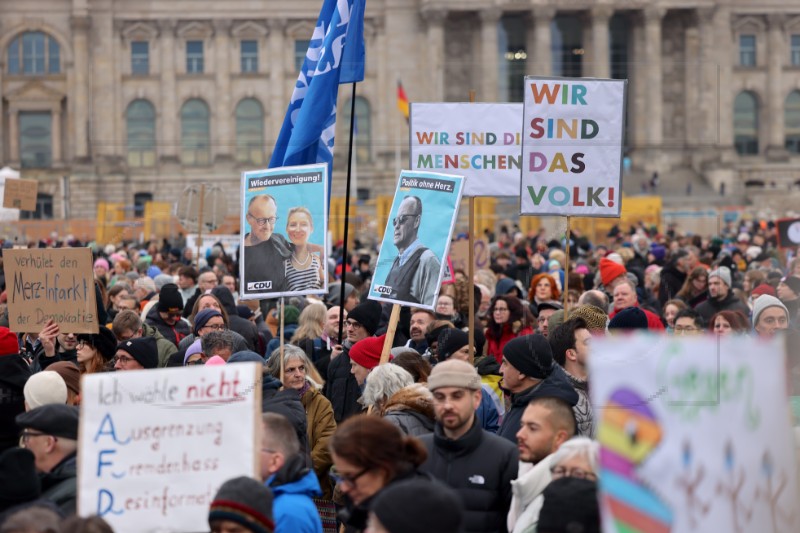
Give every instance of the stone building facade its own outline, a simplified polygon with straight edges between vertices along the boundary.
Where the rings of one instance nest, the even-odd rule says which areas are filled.
[[[800,6],[795,0],[781,0],[766,7],[750,0],[367,0],[366,24],[367,64],[365,81],[357,86],[356,184],[360,198],[391,192],[399,169],[406,166],[408,127],[396,107],[397,81],[401,81],[411,101],[467,101],[473,89],[479,101],[520,101],[523,74],[629,78],[626,148],[634,172],[646,177],[656,170],[665,182],[674,176],[738,193],[763,186],[791,187],[800,181]],[[223,186],[231,209],[238,210],[240,172],[267,166],[321,2],[317,0],[229,0],[115,1],[109,0],[0,0],[0,161],[40,181],[40,208],[36,216],[93,217],[99,201],[124,202],[134,210],[148,199],[175,202],[187,185],[203,182]],[[343,194],[351,87],[341,86],[333,194]]]

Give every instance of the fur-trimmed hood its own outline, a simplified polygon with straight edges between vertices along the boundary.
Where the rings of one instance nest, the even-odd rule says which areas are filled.
[[[433,397],[431,393],[424,384],[416,383],[399,390],[391,396],[385,405],[382,410],[381,416],[394,411],[415,411],[431,419],[435,419],[435,414],[433,406]]]

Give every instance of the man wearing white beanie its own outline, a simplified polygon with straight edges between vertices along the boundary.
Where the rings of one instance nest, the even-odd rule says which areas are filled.
[[[777,298],[767,294],[763,294],[755,301],[753,311],[753,328],[757,335],[763,338],[772,338],[777,332],[788,329],[789,325],[789,313],[785,305]]]
[[[749,314],[749,308],[731,291],[732,279],[730,268],[721,266],[716,269],[711,271],[708,276],[708,285],[709,299],[695,307],[695,311],[700,314],[706,324],[708,324],[713,316],[717,313],[724,310],[733,311],[739,311],[746,316]]]

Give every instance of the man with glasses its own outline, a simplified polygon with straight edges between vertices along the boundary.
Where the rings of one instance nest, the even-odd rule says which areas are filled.
[[[163,336],[156,327],[143,323],[138,313],[130,310],[124,310],[119,312],[112,323],[111,330],[119,343],[135,338],[146,337],[152,337],[156,342],[158,353],[159,366],[164,367],[171,356],[179,351],[177,347]]]
[[[209,358],[216,356],[220,357],[227,362],[233,353],[235,341],[234,337],[231,331],[224,329],[220,330],[214,330],[202,336],[202,352]]]
[[[262,417],[262,426],[260,456],[260,477],[273,492],[273,511],[276,533],[322,533],[322,526],[319,514],[312,499],[321,497],[322,493],[317,477],[313,469],[308,468],[300,451],[300,444],[295,429],[285,416],[274,413],[264,413]]]
[[[674,325],[674,333],[678,335],[693,335],[702,333],[705,328],[705,323],[703,319],[697,311],[690,309],[685,309],[678,312],[675,318]]]
[[[142,337],[138,338],[134,338],[119,344],[116,351],[114,369],[117,371],[125,371],[157,368],[158,364],[158,357],[155,339],[151,337]]]
[[[73,515],[76,511],[77,484],[76,469],[79,411],[77,407],[60,404],[48,404],[19,415],[15,419],[17,426],[22,430],[20,443],[34,454],[35,465],[40,477],[42,491],[41,498],[58,506],[65,516]]]
[[[389,297],[396,300],[413,303],[420,303],[433,306],[441,264],[439,260],[431,250],[421,244],[418,237],[422,213],[422,202],[417,196],[407,196],[401,202],[396,216],[393,220],[393,241],[398,250],[398,254],[394,261],[383,285],[391,290]]]
[[[281,235],[273,232],[278,218],[277,214],[278,210],[276,200],[270,195],[265,194],[254,196],[249,202],[246,213],[246,220],[252,230],[244,237],[244,275],[240,289],[243,295],[254,293],[275,292],[283,292],[288,290],[284,266],[285,260],[291,256],[291,247],[287,240]]]

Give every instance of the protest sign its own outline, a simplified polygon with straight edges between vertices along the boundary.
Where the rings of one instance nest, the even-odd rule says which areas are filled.
[[[294,295],[322,294],[327,291],[327,247],[326,242],[328,217],[327,189],[328,181],[326,164],[309,165],[277,168],[242,173],[241,251],[240,270],[240,300],[271,298]]]
[[[453,267],[454,271],[468,272],[469,256],[469,241],[462,239],[451,243],[449,254]],[[473,244],[474,252],[474,270],[477,271],[482,269],[489,268],[490,260],[490,255],[488,242],[484,239],[476,239]]]
[[[258,452],[260,448],[261,366],[250,362],[231,365],[91,374],[84,377],[82,384],[78,476],[78,514],[82,516],[97,515],[105,519],[117,533],[155,531],[183,532],[208,531],[208,508],[220,485],[227,480],[239,476],[259,477]]]
[[[60,248],[56,249],[7,249],[2,252],[6,279],[9,327],[14,332],[39,332],[47,320],[51,319],[58,324],[62,333],[98,333],[98,323],[96,297],[93,273],[92,254],[88,248]]]
[[[799,498],[794,441],[790,424],[783,339],[768,342],[748,336],[716,336],[680,337],[639,335],[594,339],[589,371],[592,381],[591,393],[600,449],[600,497],[604,531],[693,532],[800,531],[800,516],[794,509]]]
[[[521,214],[604,217],[619,217],[621,205],[622,146],[624,127],[624,116],[627,80],[611,80],[528,77],[524,81],[523,125],[520,202]]]
[[[200,246],[200,251],[201,257],[206,257],[215,244],[221,243],[226,253],[230,256],[235,257],[236,253],[241,241],[241,236],[232,234],[204,234],[202,237],[202,242]],[[191,233],[186,235],[186,247],[193,251],[197,249],[197,233]]]
[[[409,305],[432,310],[441,284],[446,257],[456,219],[464,182],[464,177],[427,172],[402,171],[397,186],[368,297],[380,301]]]
[[[464,189],[464,196],[517,196],[520,190],[522,105],[517,103],[412,103],[410,114],[410,154],[412,170],[433,171],[461,175],[466,178]]]
[[[781,248],[790,248],[800,246],[800,218],[785,218],[776,221],[776,226],[778,246]]]
[[[38,180],[16,179],[6,179],[3,201],[3,208],[14,208],[29,211],[36,211],[36,204],[38,188]]]

